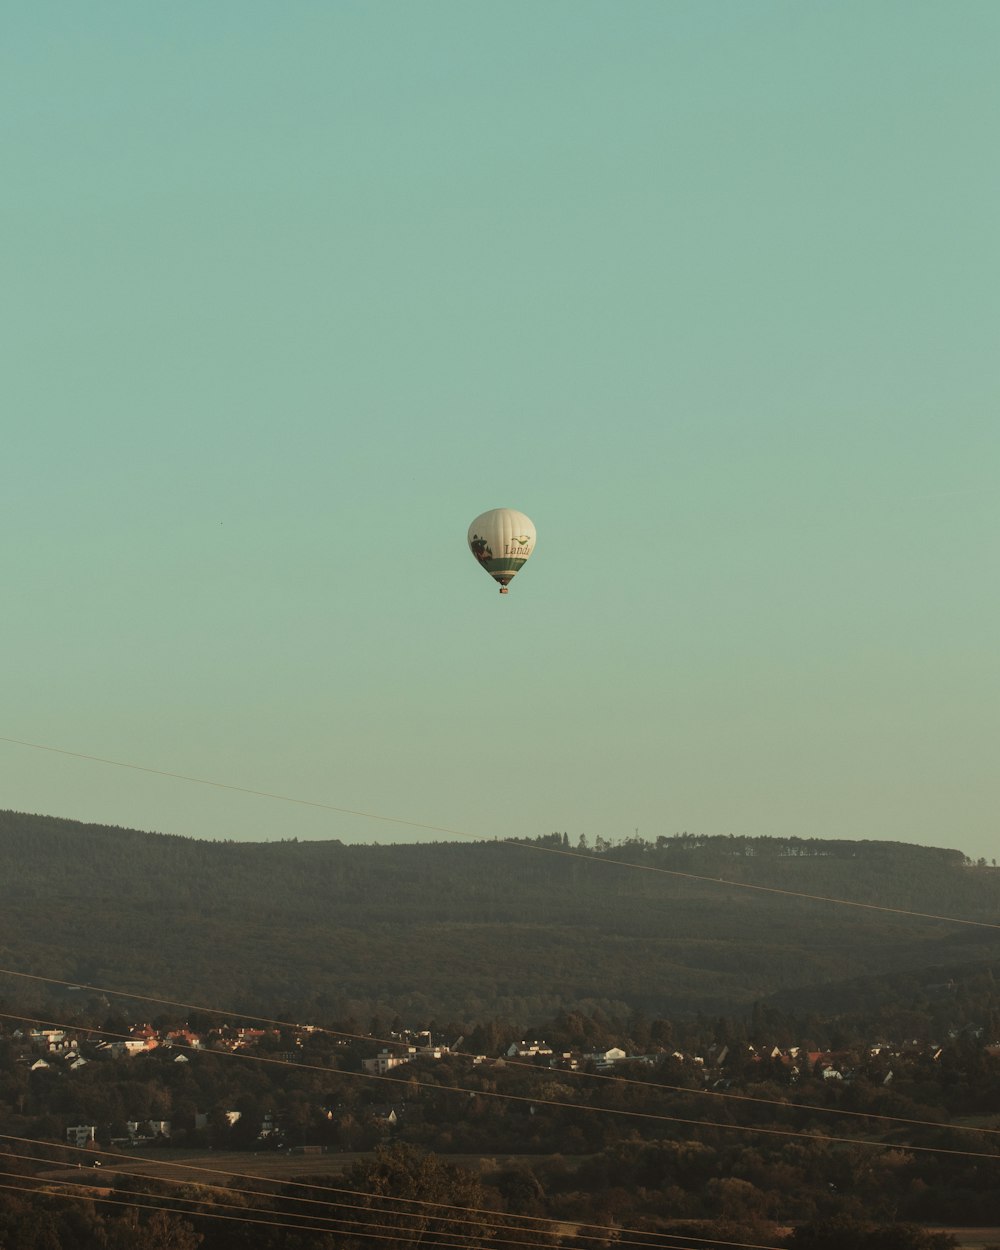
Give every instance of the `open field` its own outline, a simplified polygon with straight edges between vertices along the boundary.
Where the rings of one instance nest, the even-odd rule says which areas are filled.
[[[311,1155],[270,1152],[253,1153],[239,1152],[192,1152],[165,1149],[143,1153],[130,1153],[128,1159],[112,1159],[102,1153],[99,1168],[85,1162],[82,1166],[63,1167],[40,1174],[47,1179],[75,1180],[80,1183],[106,1183],[109,1178],[119,1174],[142,1175],[176,1181],[224,1185],[235,1179],[285,1180],[304,1174],[340,1174],[356,1161],[369,1156],[362,1152]]]
[[[100,1167],[94,1167],[89,1160],[81,1166],[58,1167],[39,1174],[42,1179],[64,1180],[105,1185],[110,1178],[120,1173],[199,1183],[224,1185],[235,1179],[255,1179],[280,1182],[304,1175],[315,1176],[320,1175],[339,1176],[357,1161],[374,1157],[372,1152],[343,1152],[310,1154],[287,1152],[196,1152],[165,1149],[145,1152],[137,1151],[118,1161],[96,1151],[92,1159],[100,1159]],[[539,1156],[455,1154],[438,1157],[474,1172],[487,1172],[519,1162],[537,1162]],[[579,1162],[578,1157],[568,1157],[571,1163]]]

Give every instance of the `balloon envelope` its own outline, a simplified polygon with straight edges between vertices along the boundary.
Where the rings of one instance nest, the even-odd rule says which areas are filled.
[[[500,585],[500,593],[507,593],[507,585],[531,554],[537,541],[535,527],[528,517],[516,510],[501,508],[483,513],[471,523],[468,533],[468,543],[473,555],[479,563]]]

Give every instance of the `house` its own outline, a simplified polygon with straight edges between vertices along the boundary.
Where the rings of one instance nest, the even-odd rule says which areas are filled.
[[[68,1145],[82,1147],[94,1142],[96,1133],[96,1125],[78,1125],[66,1127],[66,1140]]]
[[[362,1063],[363,1069],[367,1074],[382,1076],[392,1069],[412,1061],[417,1058],[428,1058],[438,1060],[451,1053],[448,1046],[435,1045],[429,1044],[419,1048],[410,1044],[403,1053],[395,1053],[384,1047],[375,1057],[363,1059]]]
[[[171,1134],[171,1125],[169,1121],[159,1120],[148,1120],[143,1122],[131,1120],[126,1123],[126,1127],[130,1140],[133,1144],[159,1137],[169,1138]]]
[[[376,1125],[385,1129],[390,1129],[397,1126],[405,1110],[405,1104],[401,1103],[378,1105],[369,1108],[369,1114]]]
[[[232,1049],[250,1049],[255,1047],[265,1038],[276,1040],[280,1039],[280,1032],[276,1029],[265,1030],[259,1028],[237,1027],[235,1039],[231,1043]]]
[[[201,1036],[186,1027],[168,1031],[164,1040],[165,1044],[186,1046],[195,1049],[201,1049],[203,1045]]]
[[[115,1058],[132,1057],[154,1048],[160,1043],[154,1038],[131,1038],[107,1043],[107,1051]]]
[[[613,1047],[603,1052],[594,1052],[584,1055],[585,1060],[591,1063],[598,1069],[607,1069],[613,1067],[615,1063],[627,1059],[627,1053],[619,1047]]]
[[[361,1063],[366,1074],[382,1076],[394,1068],[408,1063],[415,1057],[416,1048],[408,1047],[406,1053],[401,1054],[391,1052],[387,1049],[383,1049],[374,1058],[365,1058]]]
[[[508,1048],[505,1053],[508,1058],[533,1058],[537,1056],[550,1057],[553,1053],[552,1049],[544,1040],[540,1042],[536,1040],[529,1043],[523,1040],[519,1043],[512,1043]]]

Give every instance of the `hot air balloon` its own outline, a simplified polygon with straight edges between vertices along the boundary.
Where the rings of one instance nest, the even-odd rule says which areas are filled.
[[[483,513],[472,522],[468,532],[468,543],[473,555],[486,572],[500,584],[500,594],[508,594],[508,584],[532,553],[536,539],[535,527],[528,517],[516,510],[501,508]]]

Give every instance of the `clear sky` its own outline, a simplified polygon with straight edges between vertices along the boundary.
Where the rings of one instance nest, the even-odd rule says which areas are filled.
[[[1000,724],[998,546],[1000,437],[999,6],[994,0],[422,2],[7,3],[0,43],[2,318],[2,736],[489,836],[726,833],[898,839],[997,855]],[[424,836],[392,825],[217,791],[0,742],[0,806],[206,838],[390,840]],[[470,519],[498,505],[524,510],[538,526],[537,552],[502,599],[465,548]]]

